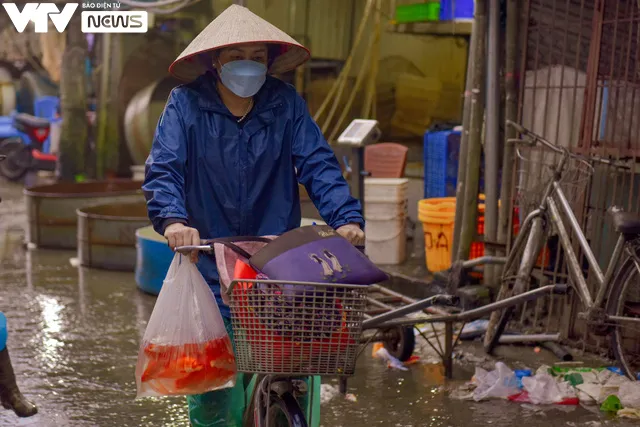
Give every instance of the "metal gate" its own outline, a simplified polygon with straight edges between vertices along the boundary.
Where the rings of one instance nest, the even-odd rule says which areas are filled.
[[[521,123],[538,134],[577,153],[593,154],[615,158],[640,158],[640,5],[638,0],[528,0],[523,11],[526,35],[521,51],[519,113]],[[639,175],[637,171],[622,173],[599,166],[590,181],[586,193],[574,198],[573,206],[600,263],[604,269],[616,238],[610,220],[605,213],[607,208],[614,204],[634,212],[640,211]],[[540,300],[523,310],[520,320],[526,328],[542,332],[560,332],[566,340],[592,350],[605,350],[608,346],[604,338],[591,336],[583,322],[577,320],[576,315],[581,309],[578,301],[560,296]],[[556,239],[551,235],[546,245],[550,256],[546,269],[557,283],[567,280],[562,251],[555,249]],[[541,179],[541,170],[524,163],[517,170],[515,185],[525,175],[529,180]],[[522,205],[516,196],[512,202],[520,207],[521,214],[525,214],[530,207]]]

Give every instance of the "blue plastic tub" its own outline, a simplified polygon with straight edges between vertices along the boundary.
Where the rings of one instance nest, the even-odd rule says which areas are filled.
[[[427,132],[424,136],[424,186],[424,198],[455,197],[456,193],[461,133],[460,131],[448,131]],[[484,161],[481,159],[480,191],[484,192]]]
[[[165,239],[154,231],[152,225],[136,230],[136,246],[137,258],[136,263],[135,278],[138,288],[147,293],[154,295],[158,295],[162,287],[163,282],[173,259],[174,253],[169,247]]]
[[[441,0],[440,5],[440,21],[447,21],[454,20],[473,19],[474,17],[474,0]]]

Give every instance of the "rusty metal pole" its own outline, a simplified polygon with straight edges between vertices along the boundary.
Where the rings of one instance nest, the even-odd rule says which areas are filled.
[[[485,247],[485,256],[495,256],[495,243],[497,239],[498,211],[498,199],[499,195],[498,174],[500,167],[500,144],[499,139],[500,131],[499,127],[500,119],[500,68],[499,64],[500,54],[500,0],[489,0],[488,50],[487,55],[487,94],[486,127],[484,150],[485,170],[485,227],[484,231]],[[495,284],[494,266],[486,266],[484,272],[485,284]]]
[[[471,244],[476,233],[478,191],[479,187],[480,161],[482,150],[482,139],[484,115],[484,92],[486,69],[484,58],[486,58],[486,39],[487,21],[486,8],[487,4],[486,0],[476,0],[475,6],[476,8],[474,24],[474,32],[477,38],[475,43],[474,54],[475,58],[472,91],[471,111],[469,125],[470,130],[468,152],[466,166],[466,183],[463,200],[460,202],[463,206],[460,236],[458,247],[458,260],[468,260]],[[462,163],[459,167],[465,167]]]
[[[468,155],[468,146],[471,108],[472,102],[472,90],[477,32],[477,24],[474,23],[468,49],[468,57],[464,97],[462,127],[462,133],[460,142],[459,161],[456,190],[456,206],[454,224],[454,229],[451,258],[452,263],[458,259],[458,246],[460,235],[464,204],[462,202],[465,193],[466,171],[466,167]]]
[[[519,30],[518,26],[520,18],[519,0],[508,0],[507,7],[506,40],[505,75],[506,96],[505,105],[505,120],[517,121],[518,107],[518,78],[517,71]],[[503,155],[501,194],[501,203],[499,210],[498,243],[505,245],[510,235],[509,225],[510,221],[510,212],[512,195],[514,163],[514,147],[506,142],[516,136],[515,131],[509,127],[505,125],[505,139]],[[496,275],[500,272],[501,268],[496,266]]]

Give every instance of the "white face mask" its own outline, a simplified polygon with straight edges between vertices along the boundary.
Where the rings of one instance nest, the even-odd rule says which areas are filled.
[[[222,82],[226,87],[239,97],[246,98],[254,96],[261,88],[266,81],[267,67],[259,62],[248,60],[237,60],[221,65],[219,74]]]

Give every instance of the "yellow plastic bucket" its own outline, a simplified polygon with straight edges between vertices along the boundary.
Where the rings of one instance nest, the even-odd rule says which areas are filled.
[[[429,271],[434,272],[445,270],[449,268],[451,263],[451,249],[453,237],[453,228],[455,216],[455,198],[434,198],[428,199],[420,200],[418,204],[418,216],[423,225],[425,243],[426,263]]]
[[[422,221],[425,241],[425,250],[426,264],[429,271],[434,272],[446,270],[451,266],[451,254],[453,239],[456,203],[456,197],[446,197],[444,198],[433,198],[420,200],[418,203],[418,219]],[[483,225],[484,204],[479,204],[478,208],[481,215],[478,222]],[[473,243],[472,252],[477,252],[475,246],[483,247],[482,243]],[[484,194],[479,194],[479,201],[484,201]]]

